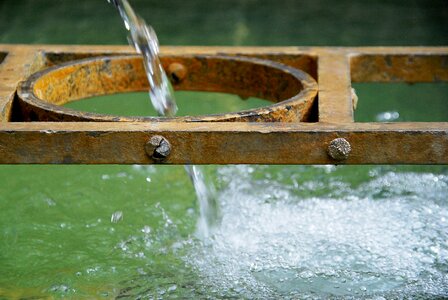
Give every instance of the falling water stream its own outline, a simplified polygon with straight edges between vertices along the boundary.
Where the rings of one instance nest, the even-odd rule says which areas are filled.
[[[153,106],[159,115],[166,116],[175,116],[178,109],[172,90],[170,83],[160,61],[159,54],[159,43],[155,31],[139,16],[134,11],[127,0],[108,0],[109,3],[113,3],[117,8],[123,20],[125,27],[129,32],[128,41],[135,48],[137,52],[143,55],[143,60],[150,88],[149,95]],[[216,199],[215,190],[212,183],[205,184],[204,174],[199,166],[191,165],[185,165],[185,169],[189,176],[194,186],[200,209],[200,216],[197,227],[197,235],[202,238],[208,238],[219,222],[219,206]]]

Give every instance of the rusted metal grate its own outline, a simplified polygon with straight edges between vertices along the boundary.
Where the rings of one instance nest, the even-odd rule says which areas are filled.
[[[272,88],[263,88],[278,79],[271,74],[276,62],[301,70],[314,77],[318,84],[318,90],[308,89],[301,99],[308,98],[308,102],[296,102],[298,109],[284,106],[268,111],[267,117],[259,118],[263,110],[233,118],[173,119],[165,120],[79,119],[68,117],[63,111],[53,119],[48,117],[54,108],[40,114],[25,107],[18,94],[27,99],[26,86],[18,90],[20,83],[36,72],[52,66],[91,57],[124,55],[132,52],[128,46],[62,46],[0,45],[0,141],[0,164],[39,164],[56,163],[79,164],[149,164],[153,163],[176,164],[393,164],[448,164],[448,122],[366,123],[354,123],[353,98],[351,84],[357,82],[448,82],[448,47],[376,47],[370,48],[284,47],[169,47],[161,48],[169,67],[175,57],[186,63],[188,68],[195,68],[195,60],[189,66],[186,58],[203,56],[249,58],[268,60],[274,63],[257,67],[257,74],[268,81],[257,86],[257,91],[269,99]],[[164,161],[157,160],[147,153],[148,143],[153,136],[163,136],[170,144],[170,153]],[[221,90],[217,80],[214,86],[201,78],[191,84],[191,90],[201,86],[207,90]],[[244,95],[244,86],[232,85],[229,91]],[[215,74],[229,71],[230,76],[239,76],[228,69],[219,69],[219,61]],[[284,92],[284,97],[294,98],[293,92]],[[257,81],[248,79],[248,86],[255,86]],[[187,80],[182,87],[188,89]],[[305,79],[296,74],[299,81]],[[277,87],[283,80],[271,86]],[[296,112],[288,115],[287,111]]]

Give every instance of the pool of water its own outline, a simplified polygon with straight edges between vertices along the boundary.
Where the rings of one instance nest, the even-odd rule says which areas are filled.
[[[201,242],[195,235],[198,210],[193,187],[181,166],[0,166],[0,299],[39,298],[212,298],[361,298],[378,299],[401,298],[448,298],[448,166],[209,166],[205,168],[208,180],[215,183],[223,216],[222,224],[215,237]],[[375,3],[331,2],[322,0],[299,3],[292,1],[132,1],[143,16],[156,30],[162,44],[245,45],[447,45],[448,12],[445,1],[379,1]],[[1,43],[73,43],[126,44],[125,31],[113,8],[104,1],[32,1],[19,0],[0,2]],[[447,87],[443,84],[425,85],[395,85],[356,84],[359,100],[356,121],[448,121]],[[182,115],[232,111],[263,105],[262,100],[241,101],[236,97],[219,94],[176,92]],[[71,104],[73,108],[123,115],[152,114],[146,92],[87,100]]]
[[[0,225],[2,229],[0,295],[6,298],[30,296],[109,297],[205,297],[269,298],[278,297],[379,296],[388,298],[400,295],[432,297],[446,296],[448,283],[448,206],[445,199],[448,194],[448,173],[445,167],[424,167],[244,166],[207,167],[208,175],[217,185],[223,218],[221,227],[212,239],[200,241],[194,235],[198,212],[194,191],[182,167],[146,166],[3,166],[0,191],[3,196]],[[122,219],[111,223],[111,215],[122,212]]]
[[[179,91],[174,93],[178,104],[178,116],[190,116],[212,114],[216,114],[226,112],[232,112],[266,106],[273,103],[266,100],[255,98],[248,98],[243,101],[239,96],[220,93]],[[65,106],[76,110],[115,115],[123,115],[123,110],[127,116],[157,116],[157,113],[150,103],[147,92],[136,92],[130,93],[118,94],[110,96],[104,96],[80,100],[66,104]]]

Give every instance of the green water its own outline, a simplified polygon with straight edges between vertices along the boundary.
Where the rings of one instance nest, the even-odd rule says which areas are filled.
[[[448,292],[447,270],[448,170],[447,166],[376,166],[323,167],[303,166],[206,167],[209,177],[217,186],[224,213],[223,228],[211,245],[203,245],[194,238],[198,210],[192,185],[181,166],[46,166],[0,166],[0,299],[39,298],[131,298],[256,298],[401,297],[446,297]],[[162,45],[332,45],[351,46],[374,45],[448,45],[448,11],[446,1],[378,1],[374,3],[347,1],[217,1],[132,1],[138,11],[156,30]],[[0,1],[0,43],[126,44],[125,31],[114,9],[104,1]],[[448,121],[448,89],[446,84],[356,84],[359,101],[356,121],[372,121],[382,112],[400,112],[397,121]],[[261,100],[240,101],[237,97],[204,93],[178,92],[177,96],[182,115],[226,112],[264,105]],[[102,97],[71,104],[74,108],[121,115],[141,115],[152,114],[146,92],[122,96]],[[111,224],[111,215],[118,211],[123,212],[123,220]]]
[[[179,104],[178,116],[188,116],[212,114],[216,114],[226,112],[234,112],[273,104],[266,100],[251,98],[242,101],[239,96],[219,93],[179,91],[175,93],[176,100]],[[151,105],[146,92],[137,92],[138,93],[115,94],[117,95],[97,97],[69,103],[66,106],[77,110],[116,115],[141,116],[157,116],[157,113]]]

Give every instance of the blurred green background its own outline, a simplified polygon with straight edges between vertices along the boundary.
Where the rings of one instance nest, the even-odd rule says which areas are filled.
[[[157,32],[161,45],[259,45],[264,46],[281,45],[332,46],[397,45],[448,45],[448,5],[446,0],[355,1],[345,0],[334,1],[322,0],[307,1],[281,0],[230,0],[226,1],[212,0],[181,1],[167,0],[159,1],[149,0],[136,0],[130,2],[134,7]],[[112,6],[107,6],[103,0],[1,0],[0,5],[1,31],[0,42],[7,43],[95,44],[126,44],[125,31]]]

